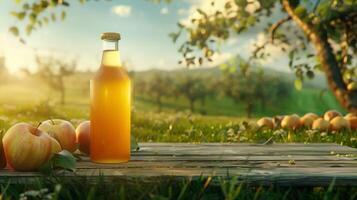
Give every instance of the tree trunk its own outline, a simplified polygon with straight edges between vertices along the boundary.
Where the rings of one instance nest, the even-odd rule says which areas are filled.
[[[158,112],[161,112],[162,108],[161,96],[159,94],[156,99],[156,101],[158,108]]]
[[[245,108],[247,118],[251,118],[252,109],[253,107],[252,103],[250,103],[248,102],[246,106],[246,110]]]
[[[294,9],[290,4],[289,0],[282,0],[282,3],[285,10],[292,19],[304,32],[314,46],[317,52],[317,56],[321,65],[322,65],[329,87],[341,105],[351,112],[357,113],[357,90],[348,91],[345,83],[342,77],[341,69],[331,46],[328,40],[326,29],[319,32],[315,31],[312,25],[303,21],[299,16],[295,14]]]
[[[206,98],[203,97],[201,99],[201,106],[204,107],[205,105],[206,100],[205,102]]]
[[[189,99],[191,100],[189,100],[190,104],[190,111],[193,112],[194,112],[194,100]]]
[[[60,78],[60,93],[61,105],[65,105],[65,90],[63,80],[63,78]]]

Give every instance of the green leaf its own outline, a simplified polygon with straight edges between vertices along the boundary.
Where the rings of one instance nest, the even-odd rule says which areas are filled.
[[[62,151],[56,154],[54,154],[54,165],[53,165],[55,169],[59,168],[71,171],[75,171],[76,167],[76,159],[69,151],[65,150]]]
[[[247,25],[249,25],[250,26],[255,24],[256,20],[256,17],[252,15],[247,18],[247,23],[246,21]]]
[[[31,13],[29,16],[30,22],[33,24],[35,24],[37,19],[37,14],[35,13]]]
[[[131,136],[131,150],[134,151],[138,151],[140,149],[135,137],[132,135]]]
[[[19,31],[17,27],[13,26],[9,28],[9,32],[10,32],[15,36],[19,36]]]
[[[248,5],[247,0],[235,0],[236,5],[238,5],[240,7],[246,7],[247,3]]]
[[[56,17],[55,13],[52,13],[51,16],[52,21],[55,22],[56,21]]]
[[[197,12],[205,17],[207,17],[207,14],[201,9],[197,9]]]
[[[27,35],[30,35],[33,29],[33,25],[29,24],[27,25],[25,30]]]
[[[66,12],[64,11],[62,11],[61,15],[61,19],[62,21],[65,20],[66,16]]]
[[[25,18],[26,14],[25,12],[21,12],[17,14],[17,18],[20,20],[23,20]]]
[[[296,14],[302,18],[306,16],[307,12],[306,8],[302,6],[298,6],[297,9],[296,7],[294,11],[295,13]]]
[[[60,152],[53,155],[51,159],[44,164],[39,170],[42,173],[47,174],[51,174],[54,170],[61,169],[70,171],[74,172],[76,168],[76,159],[71,153],[66,150],[64,150]]]
[[[28,3],[24,3],[26,4],[23,4],[23,8],[24,10],[28,10],[30,7]]]
[[[294,83],[295,87],[297,90],[301,90],[302,88],[302,80],[300,79],[295,79]]]

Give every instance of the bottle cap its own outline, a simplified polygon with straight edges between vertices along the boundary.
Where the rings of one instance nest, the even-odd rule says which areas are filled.
[[[120,34],[115,32],[106,32],[101,34],[101,38],[102,40],[115,41],[120,40],[121,38]]]

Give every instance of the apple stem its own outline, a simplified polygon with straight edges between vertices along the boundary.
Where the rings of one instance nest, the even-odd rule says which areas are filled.
[[[40,124],[41,126],[42,122],[39,122],[36,128],[36,132],[35,132],[37,136],[37,134]]]
[[[54,126],[55,124],[55,123],[51,117],[50,119],[51,122]]]

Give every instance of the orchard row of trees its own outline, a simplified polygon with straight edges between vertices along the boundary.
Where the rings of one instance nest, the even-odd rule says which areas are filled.
[[[161,112],[163,105],[165,99],[178,100],[180,97],[186,100],[192,113],[195,111],[196,105],[199,102],[203,108],[207,99],[226,97],[232,99],[236,104],[240,103],[244,105],[246,116],[250,117],[255,108],[258,106],[265,108],[278,102],[283,98],[288,98],[291,90],[291,84],[287,83],[283,80],[275,77],[265,75],[260,71],[253,71],[248,74],[244,74],[239,70],[233,72],[229,70],[223,70],[219,77],[207,76],[202,76],[188,74],[177,76],[168,73],[158,72],[154,74],[146,80],[142,79],[135,80],[135,95],[138,96],[149,98],[154,101],[157,106],[157,111]]]
[[[162,111],[164,100],[171,99],[177,100],[181,98],[186,100],[192,113],[195,112],[196,104],[199,103],[204,107],[207,99],[211,99],[219,97],[226,97],[232,99],[235,103],[244,105],[245,110],[247,117],[250,117],[255,108],[259,106],[263,108],[276,104],[283,98],[289,97],[291,88],[291,84],[281,79],[272,76],[264,75],[262,71],[256,70],[251,70],[247,67],[248,63],[241,59],[239,59],[234,62],[229,64],[217,75],[213,73],[209,75],[198,73],[199,74],[186,73],[179,75],[175,72],[157,72],[153,74],[145,75],[141,78],[136,77],[134,73],[130,73],[134,82],[134,86],[135,96],[148,98],[156,103],[158,112]],[[60,97],[60,103],[65,105],[66,93],[66,88],[65,86],[66,78],[78,73],[76,61],[66,61],[55,57],[37,56],[36,59],[37,68],[36,72],[31,72],[23,68],[23,73],[29,77],[37,79],[46,84],[50,89],[59,93]],[[3,65],[1,72],[7,68]]]

